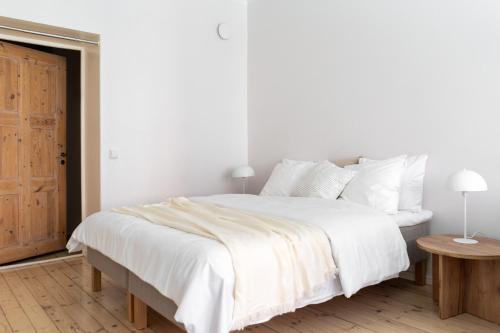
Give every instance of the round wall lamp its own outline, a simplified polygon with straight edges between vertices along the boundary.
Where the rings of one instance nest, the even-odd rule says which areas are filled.
[[[217,28],[217,32],[219,37],[223,40],[229,40],[232,36],[231,27],[229,23],[220,23]]]

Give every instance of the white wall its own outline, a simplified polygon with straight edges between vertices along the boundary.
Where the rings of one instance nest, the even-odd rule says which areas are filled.
[[[453,171],[465,167],[478,171],[487,179],[490,188],[488,192],[471,195],[470,205],[471,231],[479,230],[493,237],[500,238],[500,10],[500,2],[495,0],[313,0],[250,0],[248,11],[248,68],[249,160],[258,174],[250,185],[254,192],[260,190],[274,163],[284,157],[303,159],[343,158],[361,155],[383,158],[403,153],[426,153],[430,156],[425,192],[425,207],[436,212],[432,227],[434,233],[461,232],[461,195],[445,190],[445,178]]]
[[[181,195],[229,192],[238,189],[228,176],[228,171],[233,167],[247,162],[246,69],[246,3],[238,0],[115,0],[111,1],[93,0],[0,1],[0,15],[101,34],[102,44],[101,50],[102,176],[102,202],[104,208],[124,204],[161,200],[170,195]],[[230,22],[233,28],[233,38],[226,42],[217,38],[216,29],[219,22]],[[109,147],[117,147],[122,155],[118,160],[108,160]]]
[[[145,1],[53,0],[0,1],[0,15],[97,33],[102,37],[102,199],[104,208],[139,201],[157,201],[169,196],[236,191],[237,187],[227,176],[231,167],[246,163],[247,155],[258,174],[250,184],[254,193],[262,186],[274,163],[283,157],[311,159],[352,157],[360,154],[381,158],[403,153],[428,153],[430,157],[426,182],[425,207],[436,211],[433,232],[460,232],[461,196],[445,190],[445,178],[450,172],[465,166],[484,174],[491,191],[471,195],[471,228],[500,239],[500,174],[499,130],[500,112],[500,2],[493,0],[376,0],[250,0],[248,11],[248,147],[246,105],[246,5],[241,0],[149,0]],[[220,41],[214,32],[218,22],[231,22],[235,35],[231,41]],[[119,160],[108,160],[108,147],[119,148],[121,156]]]

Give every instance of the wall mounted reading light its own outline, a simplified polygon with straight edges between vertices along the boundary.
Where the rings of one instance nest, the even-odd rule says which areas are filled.
[[[229,40],[232,36],[231,28],[230,24],[226,23],[220,23],[217,28],[217,32],[219,36],[222,40]]]

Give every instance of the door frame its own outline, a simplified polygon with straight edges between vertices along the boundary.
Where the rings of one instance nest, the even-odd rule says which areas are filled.
[[[99,44],[100,36],[95,34],[9,18],[0,16],[0,39],[65,49],[78,50],[81,55],[81,138],[81,177],[82,219],[101,209],[101,195],[100,162],[101,158],[100,147],[100,49]]]

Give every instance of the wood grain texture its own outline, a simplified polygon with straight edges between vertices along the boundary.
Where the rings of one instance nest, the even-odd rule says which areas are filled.
[[[463,288],[463,262],[461,259],[439,255],[439,303],[440,318],[445,319],[457,315],[463,312],[462,308]]]
[[[101,286],[101,281],[102,277],[101,276],[101,272],[96,268],[92,266],[91,269],[91,290],[94,292],[101,291],[102,287]]]
[[[132,293],[128,292],[127,295],[127,304],[128,316],[128,320],[132,323],[134,323],[134,300],[135,296]]]
[[[58,263],[45,264],[14,270],[0,274],[0,332],[36,332],[36,328],[47,325],[47,316],[58,329],[53,332],[136,332],[135,327],[128,322],[127,301],[127,291],[113,285],[111,280],[103,273],[102,280],[102,292],[90,292],[90,283],[91,267],[81,258],[64,260]],[[346,332],[369,333],[408,333],[412,332],[445,333],[499,333],[500,326],[477,318],[468,314],[463,314],[444,320],[439,319],[432,297],[432,288],[428,286],[416,286],[412,282],[400,279],[394,279],[363,289],[351,298],[337,297],[332,300],[321,304],[308,306],[291,313],[276,317],[265,323],[248,327],[242,333],[327,333]],[[153,333],[182,333],[180,329],[152,310],[148,308],[148,327],[140,332]],[[16,295],[29,302],[34,308],[36,322],[32,322]],[[46,316],[38,313],[39,309],[45,312]],[[12,277],[14,272],[20,279]],[[5,281],[15,281],[10,284]],[[6,279],[6,274],[11,275]]]
[[[438,302],[440,317],[444,319],[466,312],[496,323],[500,325],[500,262],[497,251],[500,246],[500,241],[486,238],[479,238],[479,243],[471,245],[453,243],[453,236],[442,236],[434,235],[418,239],[417,244],[423,249],[432,253],[433,267],[433,299]]]
[[[347,165],[358,164],[359,162],[359,157],[355,158],[342,159],[334,160],[333,162],[334,164],[340,167],[344,167]]]
[[[455,238],[461,238],[461,236],[455,235],[432,235],[430,236],[422,237],[417,240],[417,245],[422,249],[431,253],[441,255],[457,258],[479,260],[496,260],[500,259],[500,241],[494,239],[483,237],[477,237],[473,238],[480,242],[476,244],[463,244],[452,241]]]
[[[436,302],[440,301],[439,300],[439,255],[435,254],[432,254],[432,280],[433,300]]]
[[[61,164],[58,157],[66,151],[66,63],[64,58],[58,56],[3,42],[0,42],[0,264],[54,251],[64,248],[66,240],[66,166]]]
[[[148,319],[147,313],[148,311],[148,307],[146,303],[145,303],[136,296],[134,296],[133,299],[133,319],[134,327],[137,329],[141,330],[147,327]]]
[[[488,261],[464,260],[464,289],[463,306],[463,310],[467,312],[483,318],[488,318],[500,324],[500,260]]]

